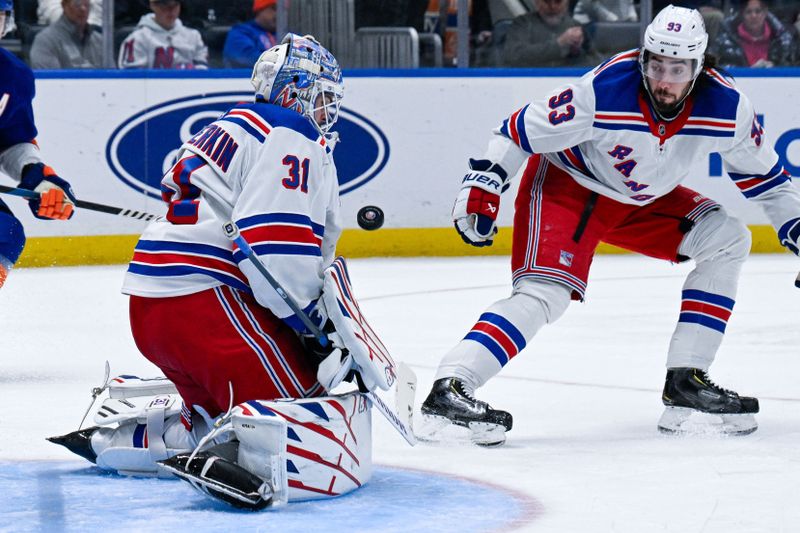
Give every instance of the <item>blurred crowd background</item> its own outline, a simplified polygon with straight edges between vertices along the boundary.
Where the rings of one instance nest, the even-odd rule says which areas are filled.
[[[314,35],[332,51],[344,68],[509,67],[589,67],[618,52],[639,46],[645,26],[669,1],[659,0],[104,0],[14,0],[16,29],[0,43],[36,69],[91,68],[166,68],[173,69],[250,68],[260,53],[278,42],[285,32]],[[794,66],[800,62],[800,0],[693,0],[674,4],[701,10],[709,35],[709,52],[716,56],[720,66],[764,68]]]

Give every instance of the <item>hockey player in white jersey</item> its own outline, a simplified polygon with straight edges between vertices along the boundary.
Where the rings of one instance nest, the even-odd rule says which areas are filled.
[[[330,131],[337,118],[343,93],[342,74],[334,56],[311,37],[288,34],[282,43],[261,54],[251,76],[257,101],[235,106],[182,145],[175,164],[162,180],[162,197],[168,204],[167,214],[147,227],[136,247],[122,289],[130,298],[130,321],[134,340],[143,355],[159,367],[174,385],[185,407],[169,395],[141,401],[151,384],[155,395],[165,392],[157,382],[136,382],[135,393],[118,389],[135,378],[120,377],[112,385],[112,394],[95,420],[113,416],[118,428],[92,428],[52,439],[105,468],[130,473],[159,474],[155,461],[166,461],[165,466],[207,492],[236,505],[257,508],[287,500],[335,496],[358,488],[371,476],[371,427],[369,406],[362,395],[323,396],[355,369],[367,389],[388,388],[385,366],[371,371],[349,335],[354,314],[341,311],[356,304],[338,288],[350,286],[346,265],[333,255],[340,232],[338,179],[332,153],[335,137]],[[262,264],[304,312],[327,332],[332,342],[324,349],[257,269],[222,232],[225,221],[233,221]],[[235,440],[210,453],[188,454],[210,430],[234,432]]]
[[[699,12],[670,5],[659,13],[646,30],[643,48],[616,55],[576,81],[516,111],[496,130],[484,156],[471,160],[452,212],[456,228],[466,242],[475,246],[491,246],[501,193],[522,166],[526,165],[516,200],[512,257],[513,287],[512,295],[491,305],[467,334],[441,361],[432,390],[421,408],[435,436],[447,428],[466,427],[475,442],[501,445],[512,426],[512,416],[474,398],[474,392],[519,353],[542,326],[559,319],[573,299],[582,300],[594,251],[600,241],[674,263],[694,259],[695,267],[683,284],[681,312],[668,351],[663,399],[666,409],[657,427],[664,432],[683,432],[705,417],[729,434],[755,431],[758,399],[742,396],[713,384],[707,372],[719,347],[735,301],[740,269],[750,250],[749,230],[714,201],[680,185],[694,164],[719,151],[729,175],[745,197],[761,206],[774,226],[781,244],[797,255],[800,238],[800,193],[780,163],[746,96],[713,67],[713,59],[705,54],[708,38]]]

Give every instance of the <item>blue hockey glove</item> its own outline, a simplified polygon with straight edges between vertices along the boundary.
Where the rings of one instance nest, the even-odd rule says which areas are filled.
[[[71,218],[73,214],[74,204],[76,200],[69,183],[58,176],[52,168],[41,163],[27,164],[23,169],[20,187],[39,193],[39,198],[29,200],[29,206],[35,218],[65,220]]]
[[[488,160],[478,160],[470,159],[469,164],[472,171],[465,175],[462,181],[462,187],[456,199],[452,214],[455,227],[465,242],[477,247],[491,246],[495,235],[498,231],[496,225],[496,220],[499,210],[501,193],[508,188],[507,179],[507,174],[502,168]]]

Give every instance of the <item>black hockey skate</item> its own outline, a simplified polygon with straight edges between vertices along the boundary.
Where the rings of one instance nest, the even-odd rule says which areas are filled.
[[[47,440],[56,444],[62,445],[72,452],[84,458],[93,463],[96,463],[97,455],[91,445],[91,437],[99,427],[92,427],[72,432],[62,436],[47,437]]]
[[[448,427],[457,426],[469,429],[471,442],[485,446],[495,446],[503,444],[506,440],[505,433],[512,429],[513,421],[511,414],[507,412],[493,409],[486,403],[475,399],[462,381],[455,378],[443,378],[435,382],[430,393],[422,405],[421,411],[429,426],[422,431],[424,440],[459,440],[458,432],[447,432]]]
[[[751,433],[757,429],[757,424],[753,415],[759,412],[759,404],[757,398],[741,396],[735,392],[718,386],[708,376],[707,372],[694,368],[670,368],[667,373],[662,399],[666,408],[658,424],[659,430],[666,433],[720,432],[725,434],[742,435]],[[695,413],[706,414],[698,417]],[[698,419],[706,419],[704,424]]]
[[[200,452],[189,462],[191,454],[187,453],[177,455],[158,463],[164,468],[187,482],[199,491],[215,499],[220,500],[235,507],[253,510],[260,510],[269,506],[272,502],[273,490],[267,482],[243,468],[237,464],[211,452]]]

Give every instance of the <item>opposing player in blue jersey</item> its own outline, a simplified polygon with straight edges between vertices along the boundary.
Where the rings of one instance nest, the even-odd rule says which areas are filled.
[[[800,191],[791,181],[757,119],[751,102],[727,79],[713,68],[713,59],[705,55],[708,38],[699,12],[670,5],[659,13],[646,30],[643,48],[620,53],[578,80],[515,112],[497,129],[484,157],[472,161],[453,209],[454,224],[466,242],[476,246],[490,245],[496,231],[495,223],[501,192],[521,167],[526,164],[515,205],[512,265],[514,288],[512,295],[488,308],[464,339],[442,359],[432,390],[421,410],[432,423],[457,431],[459,426],[469,429],[474,440],[483,444],[501,444],[512,425],[512,416],[475,399],[473,393],[521,351],[541,327],[560,318],[572,299],[583,299],[592,257],[599,241],[674,263],[694,259],[695,267],[683,285],[681,310],[668,352],[666,380],[662,398],[666,408],[658,426],[664,432],[681,432],[695,426],[694,418],[712,418],[724,432],[741,434],[755,431],[758,401],[715,385],[706,375],[719,347],[735,301],[739,273],[750,249],[750,231],[714,201],[678,184],[711,153],[719,152],[730,176],[745,197],[761,206],[776,230],[781,244],[797,255],[800,238]]]
[[[32,101],[35,93],[33,73],[26,65],[6,50],[0,48],[0,173],[19,181],[20,187],[40,193],[40,197],[29,201],[29,205],[35,217],[45,219],[67,219],[72,217],[74,198],[69,184],[55,173],[51,167],[45,165],[41,158],[35,140],[37,133],[33,118]],[[25,237],[22,225],[4,202],[0,199],[0,287],[4,282],[10,269],[17,260],[25,244]],[[0,0],[0,39],[14,28],[12,0]]]

